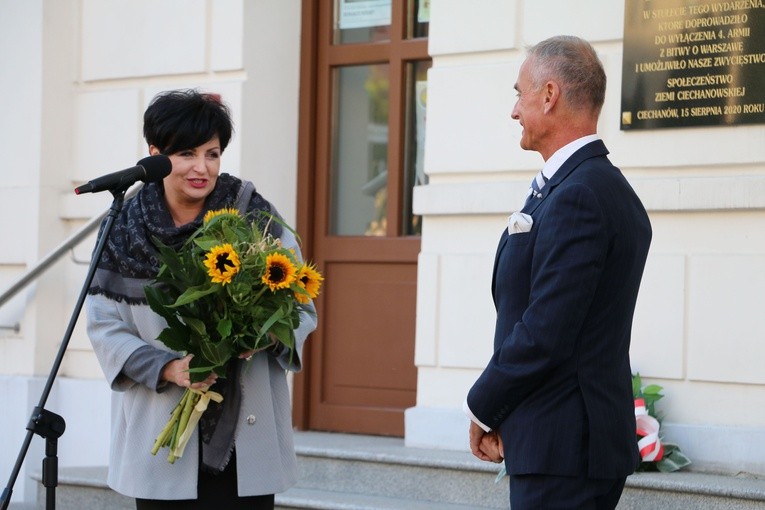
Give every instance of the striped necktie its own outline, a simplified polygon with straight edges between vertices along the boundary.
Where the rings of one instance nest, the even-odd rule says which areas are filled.
[[[528,205],[533,198],[537,198],[541,199],[542,197],[541,191],[549,180],[543,173],[541,170],[535,177],[532,181],[528,191],[525,205]]]

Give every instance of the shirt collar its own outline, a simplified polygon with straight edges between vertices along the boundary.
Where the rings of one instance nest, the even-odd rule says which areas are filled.
[[[545,163],[542,170],[543,175],[549,180],[563,164],[567,160],[577,151],[584,146],[601,138],[596,134],[592,134],[577,139],[569,143],[556,151]]]

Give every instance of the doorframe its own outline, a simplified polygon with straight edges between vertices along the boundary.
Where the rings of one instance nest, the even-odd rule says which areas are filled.
[[[302,245],[306,259],[310,259],[314,240],[313,223],[311,214],[315,207],[315,174],[312,169],[316,154],[315,137],[316,131],[317,55],[318,3],[311,0],[301,0],[301,34],[298,123],[297,188],[297,230],[301,233]],[[293,426],[299,430],[307,430],[309,426],[309,409],[310,399],[309,386],[311,365],[303,363],[303,370],[295,375],[293,386]],[[310,359],[312,342],[308,341],[304,344],[302,360]],[[323,303],[320,294],[315,301],[318,317]]]
[[[319,150],[317,143],[320,134],[318,97],[320,72],[319,65],[324,42],[321,38],[330,36],[320,32],[328,14],[329,4],[312,0],[301,0],[300,76],[299,81],[296,227],[300,235],[305,259],[311,261],[313,251],[320,241],[315,230],[314,214],[321,205],[315,192],[317,181],[316,167],[329,168],[329,161],[323,161],[318,166],[317,157],[330,158],[329,152]],[[392,1],[391,29],[397,32],[398,43],[391,47],[400,63],[391,67],[391,73],[405,73],[406,61],[417,61],[427,54],[428,39],[409,39],[404,45],[399,41],[406,40],[408,10],[414,7],[406,0]],[[303,363],[303,370],[295,375],[293,382],[293,426],[299,430],[309,430],[311,421],[311,382],[314,378],[316,367],[311,363]],[[393,221],[389,221],[387,227],[388,235],[399,233],[403,220],[403,187],[400,182],[404,175],[394,171],[388,180],[388,197],[396,206],[387,205],[397,213]],[[391,161],[391,153],[398,159],[394,165],[399,168],[404,165],[405,121],[403,110],[399,109],[388,113],[394,117],[388,123],[400,127],[398,134],[389,138],[388,156]],[[320,346],[314,346],[312,340],[304,344],[303,360],[308,361],[321,352]],[[406,80],[399,76],[397,89],[390,91],[391,95],[401,98],[406,95]],[[314,302],[319,318],[324,307],[324,295],[320,294]],[[337,47],[333,51],[348,56],[348,51],[354,50]],[[412,242],[408,239],[400,238],[400,242],[407,246]],[[364,53],[377,52],[377,48],[370,48]],[[397,249],[396,256],[401,256],[401,249]],[[319,320],[319,328],[324,327]]]

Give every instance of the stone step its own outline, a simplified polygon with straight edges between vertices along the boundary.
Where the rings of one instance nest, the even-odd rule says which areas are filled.
[[[286,492],[277,496],[276,503],[276,510],[412,510],[478,510],[475,505],[460,505],[429,501],[416,501],[392,496],[383,496],[349,493],[345,493],[311,489],[292,488]],[[391,494],[395,494],[395,490],[391,490]]]
[[[135,500],[115,492],[107,486],[107,466],[98,466],[94,467],[81,467],[59,468],[58,483],[56,490],[56,510],[135,510]],[[38,482],[38,510],[45,510],[46,490],[42,485],[41,479],[38,472],[34,477]]]
[[[299,458],[299,482],[295,487],[276,497],[279,510],[313,509],[318,510],[429,510],[508,509],[507,479],[494,483],[499,466],[478,461],[467,452],[422,449],[405,447],[403,439],[313,432],[301,432],[296,435],[296,448]],[[712,510],[765,510],[765,480],[747,474],[723,475],[683,471],[676,473],[639,473],[629,477],[618,510],[685,509]],[[88,468],[60,468],[59,485],[56,491],[56,506],[58,510],[131,510],[135,508],[133,499],[118,494],[106,487],[106,467]],[[45,490],[40,484],[37,509],[44,510]],[[11,503],[13,510],[33,510],[30,506]]]
[[[31,503],[15,503],[11,502],[8,507],[8,510],[37,510],[37,506]]]
[[[402,439],[310,432],[304,432],[295,444],[300,457],[301,474],[296,488],[324,491],[323,497],[330,499],[336,494],[369,494],[385,496],[394,490],[397,497],[409,501],[459,505],[477,509],[486,508],[507,509],[509,496],[507,478],[495,484],[498,466],[476,460],[469,452],[461,452],[407,448]],[[723,475],[686,471],[675,473],[637,473],[629,477],[618,510],[683,509],[715,510],[722,509],[765,509],[765,480],[751,475]],[[304,506],[294,505],[286,508],[333,508],[313,505],[316,498],[306,496]],[[386,509],[391,507],[360,506],[366,510]]]
[[[406,447],[402,439],[356,435],[307,432],[301,434],[295,446],[299,456],[300,473],[297,488],[342,493],[389,497],[393,494],[410,501],[424,501],[445,504],[461,505],[471,508],[506,508],[508,500],[507,483],[494,483],[501,466],[479,461],[468,452],[423,449]]]
[[[765,479],[742,473],[734,475],[725,475],[682,471],[673,473],[637,473],[628,477],[625,489],[617,510],[650,510],[671,509],[726,510],[765,510]]]

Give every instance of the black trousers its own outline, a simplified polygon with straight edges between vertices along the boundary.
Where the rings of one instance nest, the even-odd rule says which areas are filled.
[[[198,496],[197,500],[160,500],[136,499],[136,510],[143,510],[274,510],[274,495],[237,497],[237,479],[235,451],[223,473],[215,475],[199,469]]]
[[[592,479],[585,476],[571,477],[543,475],[511,475],[510,480],[510,502],[512,510],[614,510],[622,494],[626,478],[612,479]]]

